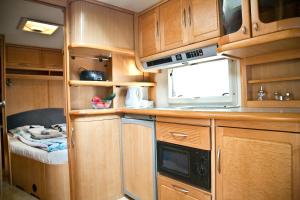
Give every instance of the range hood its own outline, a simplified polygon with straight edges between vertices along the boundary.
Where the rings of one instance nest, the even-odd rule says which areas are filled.
[[[146,61],[142,63],[144,70],[159,69],[172,68],[181,66],[186,65],[202,62],[213,59],[216,59],[217,54],[216,49],[217,51],[217,45],[213,45],[211,46],[207,46],[207,47],[190,50],[180,53],[175,54],[161,58],[154,60]]]

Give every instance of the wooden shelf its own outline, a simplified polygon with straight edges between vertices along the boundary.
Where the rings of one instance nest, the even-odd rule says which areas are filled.
[[[75,110],[71,110],[69,113],[69,114],[74,116],[85,115],[90,115],[107,114],[115,114],[118,110],[113,108],[109,108],[107,109],[89,109]]]
[[[70,45],[69,46],[70,54],[71,56],[79,54],[80,55],[90,56],[94,57],[101,56],[109,56],[112,52],[134,56],[135,54],[134,50],[125,49],[115,48],[110,47],[100,46],[89,44],[72,44]]]
[[[249,80],[248,83],[250,84],[265,83],[276,82],[287,81],[291,81],[300,80],[300,76],[297,76],[293,77],[289,77],[273,78],[267,79],[253,80]]]
[[[6,74],[6,78],[13,79],[22,79],[39,80],[64,80],[64,77],[62,76],[57,76],[41,75],[32,75],[16,74]]]
[[[149,82],[121,82],[103,81],[86,81],[74,80],[70,80],[69,83],[70,86],[99,86],[104,87],[121,86],[133,86],[148,87],[152,87],[156,85],[155,83]]]
[[[63,72],[63,69],[51,68],[46,68],[30,67],[17,67],[7,66],[6,69],[17,70],[33,71],[46,71],[59,72]]]
[[[261,101],[253,100],[248,100],[247,102],[247,106],[250,107],[300,107],[300,100],[281,101],[271,100],[265,100]]]
[[[223,45],[219,45],[217,52],[221,54],[240,58],[244,58],[259,55],[266,54],[272,52],[283,51],[293,49],[300,49],[300,28],[276,32],[243,40]]]

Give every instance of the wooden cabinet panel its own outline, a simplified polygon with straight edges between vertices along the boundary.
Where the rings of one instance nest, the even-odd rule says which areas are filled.
[[[43,66],[47,68],[55,68],[62,69],[63,67],[63,55],[61,51],[54,51],[46,50],[42,50],[42,56]]]
[[[211,149],[210,142],[210,128],[208,127],[195,126],[178,124],[167,123],[157,122],[156,125],[156,132],[157,140],[173,143],[180,145],[209,150]]]
[[[187,10],[188,10],[188,23],[190,24],[191,30],[190,34],[191,38],[190,37],[190,42],[196,42],[205,40],[220,36],[219,17],[218,3],[217,0],[209,0],[211,1],[203,0],[190,0],[190,3]]]
[[[75,131],[72,134],[70,144],[73,144],[70,153],[71,158],[70,162],[71,166],[72,182],[72,199],[81,200],[89,199],[90,200],[114,200],[122,197],[121,184],[121,175],[120,168],[121,170],[120,155],[120,121],[118,116],[107,116],[105,117],[95,117],[77,118],[72,121],[72,125]]]
[[[137,199],[150,200],[154,200],[156,195],[156,191],[154,190],[155,180],[155,169],[154,165],[155,161],[154,149],[154,127],[150,127],[146,125],[135,123],[126,122],[122,124],[122,135],[123,157],[123,178],[125,194],[127,192],[133,195]]]
[[[250,23],[250,4],[249,0],[232,1],[220,0],[220,9],[222,18],[221,23],[222,27],[221,29],[221,33],[225,35],[221,37],[219,41],[219,44],[225,44],[241,40],[250,38],[251,36]],[[237,22],[241,22],[240,24],[236,24]]]
[[[187,11],[185,7],[185,1],[183,0],[170,0],[160,6],[160,34],[161,50],[163,51],[171,49],[182,46],[185,43],[187,43],[188,35],[186,32],[187,30],[188,22],[187,15]]]
[[[211,195],[206,192],[202,191],[199,189],[183,183],[160,175],[158,177],[158,200],[211,200]]]
[[[159,8],[155,8],[142,15],[138,17],[139,25],[139,47],[140,57],[143,57],[151,55],[160,51],[160,46],[159,27]]]
[[[251,3],[251,11],[252,29],[253,37],[258,36],[270,33],[289,29],[300,28],[300,21],[299,8],[300,4],[298,0],[282,1],[275,0],[271,2],[264,0],[252,0]]]
[[[216,142],[217,150],[217,200],[241,199],[250,200],[254,199],[259,200],[267,199],[278,200],[295,200],[300,198],[299,193],[300,174],[299,170],[300,160],[300,135],[298,134],[270,131],[251,130],[247,129],[229,128],[217,128],[217,138]]]
[[[22,67],[41,67],[42,63],[41,58],[41,53],[40,49],[20,46],[11,45],[7,45],[6,50],[6,58],[7,66]]]
[[[71,13],[70,18],[70,41],[71,45],[82,45],[91,47],[95,47],[99,49],[108,50],[114,50],[118,49],[129,50],[134,50],[134,28],[133,23],[134,19],[132,14],[127,13],[116,10],[84,1],[75,1],[71,3],[70,10]]]

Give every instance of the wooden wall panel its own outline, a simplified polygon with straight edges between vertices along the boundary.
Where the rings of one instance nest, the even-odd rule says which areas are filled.
[[[47,108],[48,106],[48,81],[40,80],[28,80],[12,79],[12,85],[7,87],[7,115],[9,115],[29,110],[41,108]]]
[[[62,81],[48,81],[48,88],[49,86],[48,93],[48,107],[51,108],[63,108],[64,106],[65,97],[64,96],[64,82]]]

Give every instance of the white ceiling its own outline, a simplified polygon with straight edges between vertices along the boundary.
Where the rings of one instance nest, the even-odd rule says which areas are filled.
[[[0,0],[0,34],[4,34],[7,43],[21,44],[24,45],[44,47],[53,48],[58,48],[62,49],[64,44],[64,39],[63,28],[59,28],[52,36],[42,35],[42,34],[26,32],[17,29],[17,27],[21,17],[25,17],[43,21],[50,22],[58,24],[64,24],[64,14],[62,10],[58,8],[46,6],[46,5],[23,0]]]
[[[118,7],[122,8],[136,12],[140,12],[152,6],[160,1],[161,0],[96,0],[98,1],[113,5]]]

